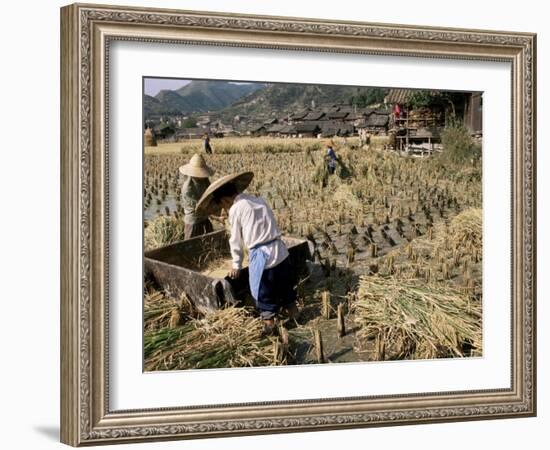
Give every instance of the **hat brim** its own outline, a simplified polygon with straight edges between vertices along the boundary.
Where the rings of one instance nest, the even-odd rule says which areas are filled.
[[[216,172],[208,167],[205,168],[192,166],[190,164],[186,164],[179,167],[179,172],[184,175],[199,178],[207,178],[213,175]]]
[[[212,215],[216,215],[220,213],[220,206],[213,201],[213,194],[219,189],[229,183],[233,183],[235,186],[238,193],[243,192],[250,184],[254,176],[254,172],[247,171],[235,174],[231,174],[220,178],[212,183],[203,194],[196,205],[196,211],[205,214]]]

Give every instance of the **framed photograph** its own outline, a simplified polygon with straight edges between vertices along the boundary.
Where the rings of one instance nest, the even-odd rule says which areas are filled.
[[[529,33],[457,29],[76,4],[61,8],[61,208],[61,441],[72,446],[531,416],[536,415],[535,256],[536,35]]]

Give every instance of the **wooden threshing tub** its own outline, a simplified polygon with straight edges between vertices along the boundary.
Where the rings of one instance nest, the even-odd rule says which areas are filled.
[[[200,311],[205,312],[216,310],[227,304],[238,304],[250,294],[248,282],[248,267],[244,268],[237,279],[231,279],[217,274],[213,276],[203,272],[205,267],[215,258],[230,258],[228,239],[225,229],[183,241],[180,241],[161,248],[146,252],[144,256],[144,266],[145,276],[151,278],[172,297],[178,299],[185,294],[189,299]],[[287,246],[292,267],[293,282],[297,283],[301,276],[307,272],[306,260],[311,260],[310,243],[306,240],[282,236],[283,240]]]

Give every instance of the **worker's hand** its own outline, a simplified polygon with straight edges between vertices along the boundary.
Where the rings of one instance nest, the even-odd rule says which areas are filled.
[[[231,269],[228,273],[228,277],[232,279],[234,279],[238,277],[240,272],[240,269]]]

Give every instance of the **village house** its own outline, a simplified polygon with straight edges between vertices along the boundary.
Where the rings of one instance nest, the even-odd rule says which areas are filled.
[[[202,115],[198,117],[196,121],[197,127],[204,127],[202,128],[208,127],[211,123],[211,119],[210,115]]]
[[[256,125],[249,129],[251,135],[254,136],[258,137],[261,136],[265,136],[267,133],[267,126],[264,124],[259,124],[261,125]]]
[[[314,110],[316,111],[311,111],[307,114],[300,120],[303,122],[310,122],[322,120],[325,115],[324,111],[318,110]]]
[[[266,129],[266,134],[271,137],[277,137],[282,129],[287,126],[286,124],[282,123],[278,123],[270,126]]]
[[[321,123],[321,137],[346,136],[352,136],[354,133],[354,129],[353,124],[347,123],[340,121],[332,120],[334,121],[326,121]]]
[[[237,124],[246,123],[248,120],[248,116],[240,115],[235,115],[233,119],[233,123]]]
[[[166,139],[174,135],[175,131],[175,127],[172,123],[168,122],[161,122],[161,123],[153,128],[153,132],[157,139]]]
[[[319,122],[302,122],[294,125],[296,131],[297,137],[316,137],[321,131],[321,126]]]
[[[187,139],[199,139],[203,137],[205,133],[210,135],[211,131],[209,128],[195,127],[190,128],[183,128],[178,130],[175,135],[176,141],[179,141]]]
[[[268,126],[276,124],[279,122],[279,119],[275,118],[268,118],[270,119],[266,119],[263,124],[266,126]]]
[[[413,97],[417,91],[409,89],[391,89],[386,96],[385,103],[393,109],[390,118],[390,136],[393,147],[399,150],[422,149],[427,149],[431,151],[434,149],[434,143],[440,143],[440,135],[450,116],[460,120],[473,136],[481,137],[482,132],[482,116],[481,112],[482,100],[481,93],[459,92],[454,92],[442,98],[439,91],[432,91],[428,93],[435,99],[432,103],[422,107],[414,106]]]
[[[278,132],[278,136],[288,138],[297,136],[297,131],[294,125],[287,124],[282,127]]]
[[[222,126],[217,128],[216,131],[216,136],[221,137],[225,137],[238,136],[240,133],[235,130],[233,126],[229,125],[224,125]]]
[[[332,112],[328,112],[327,115],[328,120],[332,120],[333,121],[335,120],[344,121],[345,119],[350,113],[349,113],[345,111],[336,111]]]
[[[365,130],[371,134],[382,135],[386,135],[388,132],[389,116],[386,112],[382,114],[379,114],[373,111],[367,116],[363,118],[356,121],[354,125],[357,130]]]
[[[295,122],[302,121],[311,110],[310,108],[304,108],[306,109],[294,113],[289,116],[288,121],[289,125],[291,125],[295,123]]]

